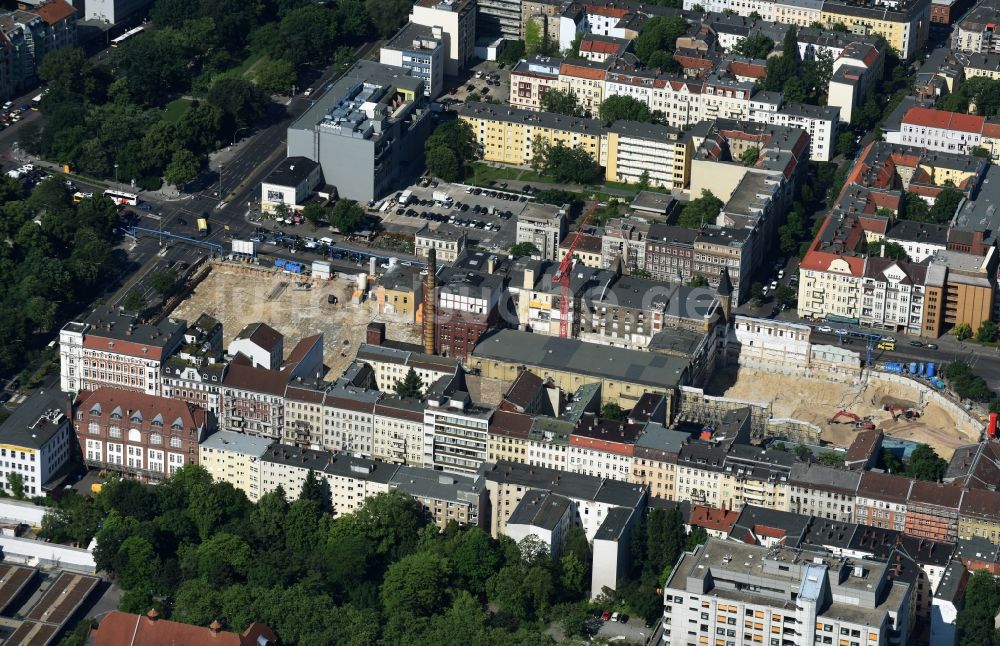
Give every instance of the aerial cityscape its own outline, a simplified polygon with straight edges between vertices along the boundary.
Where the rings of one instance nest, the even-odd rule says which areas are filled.
[[[1000,646],[1000,23],[1000,0],[261,0],[8,0],[0,10],[0,275],[0,644],[36,646],[319,646],[625,644],[640,646]]]

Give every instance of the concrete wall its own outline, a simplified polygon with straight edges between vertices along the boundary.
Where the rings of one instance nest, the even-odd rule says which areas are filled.
[[[700,421],[719,420],[729,411],[747,407],[752,408],[751,423],[751,432],[755,437],[766,433],[767,421],[770,416],[770,405],[763,402],[757,402],[706,395],[703,389],[687,386],[680,386],[680,415],[685,416],[690,416]]]
[[[7,562],[30,565],[57,566],[64,569],[91,574],[96,573],[96,565],[91,550],[71,547],[37,540],[4,536],[0,536],[0,547],[3,553],[3,560]]]
[[[904,375],[872,371],[869,379],[886,384],[894,384],[907,386],[911,388],[914,394],[909,397],[920,406],[931,403],[940,407],[955,420],[957,430],[975,435],[983,433],[985,429],[985,423],[977,418],[974,414],[967,410],[944,394],[916,380]]]

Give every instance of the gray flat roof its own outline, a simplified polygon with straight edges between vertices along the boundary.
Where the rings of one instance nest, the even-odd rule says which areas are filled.
[[[570,500],[562,496],[545,491],[533,490],[525,493],[507,520],[507,525],[526,525],[551,530],[555,529],[563,517],[570,512],[572,505]]]
[[[575,339],[552,337],[514,330],[504,329],[482,340],[471,353],[474,358],[484,360],[498,360],[564,372],[577,373],[604,379],[615,379],[658,388],[674,388],[687,382],[687,361],[676,357],[582,342]]]
[[[445,473],[430,469],[401,465],[390,478],[389,483],[391,488],[400,490],[416,498],[427,498],[457,502],[470,502],[476,498],[482,490],[484,482],[481,478],[451,473]]]
[[[68,421],[65,416],[68,404],[68,396],[57,389],[37,391],[20,404],[0,426],[0,443],[26,448],[41,449]]]
[[[662,425],[656,422],[649,422],[644,431],[635,442],[635,446],[674,453],[678,453],[686,440],[690,439],[690,433],[666,428]]]
[[[467,117],[494,120],[509,123],[525,123],[547,128],[583,133],[598,136],[604,131],[604,122],[596,119],[588,119],[580,117],[570,117],[553,113],[526,110],[498,105],[472,102],[463,104],[457,108],[458,115]]]
[[[297,156],[287,158],[265,178],[264,182],[281,186],[287,186],[294,187],[306,179],[320,164],[307,158]]]
[[[262,457],[274,440],[269,438],[257,437],[231,431],[219,430],[208,437],[199,445],[203,448],[209,448],[222,451],[230,451],[258,457]]]
[[[594,540],[617,541],[621,539],[624,532],[628,527],[631,518],[635,510],[619,507],[610,510],[595,534]]]

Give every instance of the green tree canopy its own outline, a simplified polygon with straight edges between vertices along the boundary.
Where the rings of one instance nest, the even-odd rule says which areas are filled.
[[[445,181],[454,182],[462,180],[465,176],[469,165],[476,157],[477,147],[475,137],[471,128],[465,121],[457,120],[443,122],[425,142],[424,148],[427,167],[430,174]]]
[[[612,95],[605,99],[599,107],[599,118],[605,121],[612,122],[620,120],[646,122],[651,120],[652,116],[646,104],[632,97],[625,95]]]
[[[687,228],[696,229],[706,224],[714,224],[724,203],[708,189],[703,189],[700,197],[693,200],[683,207],[677,221],[677,225]]]
[[[522,242],[514,245],[509,249],[508,254],[516,258],[536,255],[540,253],[537,247],[531,242]]]
[[[356,201],[347,199],[338,199],[329,213],[329,224],[339,232],[346,235],[352,233],[356,230],[363,224],[365,217],[363,208]]]
[[[542,95],[540,100],[541,108],[545,111],[568,116],[582,116],[582,111],[575,93],[571,90],[562,90],[558,88],[551,88]]]
[[[773,40],[762,33],[758,33],[740,39],[730,50],[732,54],[753,59],[765,59],[773,48],[775,44]]]
[[[410,368],[404,378],[395,382],[393,389],[395,393],[401,397],[418,398],[422,397],[423,393],[424,385],[421,379],[412,366]]]

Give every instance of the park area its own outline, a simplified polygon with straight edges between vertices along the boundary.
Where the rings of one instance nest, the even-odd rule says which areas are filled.
[[[843,410],[863,418],[870,416],[876,426],[892,437],[930,445],[946,461],[960,445],[979,442],[978,432],[961,423],[939,405],[931,402],[920,404],[917,389],[909,385],[870,379],[864,386],[775,374],[741,368],[736,375],[716,381],[717,386],[710,389],[711,394],[749,401],[770,404],[773,417],[797,419],[821,427],[821,438],[833,446],[847,448],[859,430],[850,418],[842,417],[836,422],[830,422],[838,411]],[[883,407],[887,405],[912,406],[920,411],[920,418],[908,420],[901,416],[896,421]]]
[[[300,338],[322,332],[324,336],[324,363],[328,368],[327,379],[336,379],[353,359],[360,343],[365,342],[368,322],[379,319],[371,302],[366,301],[359,305],[351,303],[356,276],[340,277],[326,281],[313,281],[310,289],[302,289],[296,284],[309,279],[255,267],[252,271],[245,266],[216,264],[211,273],[173,313],[173,317],[193,321],[204,311],[219,320],[224,326],[224,344],[228,344],[245,325],[259,321],[267,323],[285,336],[284,350],[287,356]],[[387,338],[399,341],[419,343],[419,330],[413,326],[386,320]],[[337,304],[328,303],[329,294],[337,297]]]

